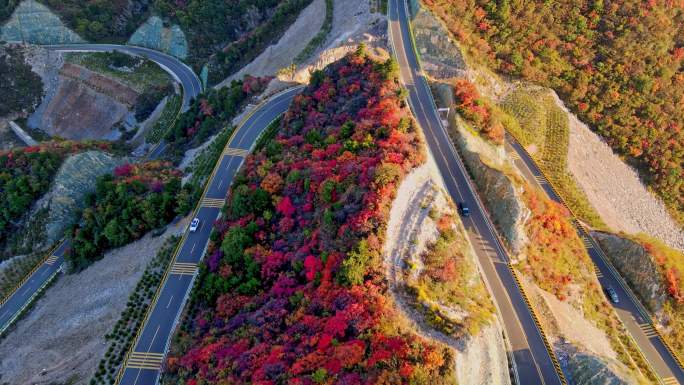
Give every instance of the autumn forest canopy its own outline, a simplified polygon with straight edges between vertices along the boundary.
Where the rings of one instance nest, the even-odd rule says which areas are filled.
[[[424,160],[420,141],[397,83],[395,62],[373,62],[362,50],[313,74],[310,86],[294,99],[276,134],[246,159],[243,169],[235,178],[193,296],[189,322],[175,339],[168,363],[170,372],[167,384],[180,380],[191,385],[203,383],[381,384],[441,384],[449,373],[450,353],[400,328],[387,297],[387,286],[380,262],[384,233],[391,202],[403,175]]]
[[[561,0],[528,2],[505,0],[492,1],[478,0],[425,0],[425,4],[446,22],[451,31],[473,58],[503,73],[535,82],[555,89],[570,108],[586,123],[604,137],[613,148],[639,169],[644,179],[664,201],[681,222],[684,218],[684,101],[684,3],[675,0],[617,1],[598,0],[586,1]]]

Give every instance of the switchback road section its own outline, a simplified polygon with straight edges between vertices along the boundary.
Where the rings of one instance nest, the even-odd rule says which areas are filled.
[[[154,62],[173,77],[183,87],[183,101],[182,105],[184,111],[188,109],[191,101],[199,95],[202,91],[202,84],[199,78],[190,67],[185,64],[179,59],[167,54],[147,48],[134,46],[109,44],[71,44],[69,45],[51,45],[43,46],[47,49],[59,52],[106,52],[119,51],[146,58]]]

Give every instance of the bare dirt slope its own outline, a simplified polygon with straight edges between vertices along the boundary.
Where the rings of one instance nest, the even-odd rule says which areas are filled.
[[[184,227],[184,222],[174,227],[170,227],[163,236],[155,237],[147,236],[126,246],[107,253],[105,257],[81,273],[61,277],[35,305],[32,309],[0,343],[0,383],[19,384],[47,384],[77,379],[77,383],[88,383],[106,349],[104,335],[110,332],[125,307],[128,297],[140,278],[147,264],[154,256],[168,236],[179,233]]]
[[[308,43],[319,31],[322,25],[325,16],[326,8],[324,0],[314,0],[309,6],[302,11],[295,22],[288,29],[277,43],[270,46],[263,51],[259,56],[236,73],[225,80],[215,87],[219,88],[227,85],[234,79],[240,79],[246,74],[254,76],[274,76],[279,70],[292,64],[295,57],[305,48]]]
[[[54,95],[49,95],[29,121],[31,125],[39,127],[52,136],[78,140],[87,139],[115,139],[121,134],[116,130],[112,130],[113,126],[124,119],[129,112],[128,108],[134,104],[138,94],[128,86],[73,64],[65,64],[60,71]]]
[[[568,168],[606,224],[614,230],[629,233],[643,232],[662,240],[670,246],[684,251],[684,231],[669,215],[663,203],[640,182],[637,172],[620,159],[603,140],[565,108],[561,101],[556,97],[557,104],[567,112],[569,120],[569,129]]]
[[[114,140],[120,137],[121,131],[112,128],[124,119],[134,121],[129,110],[135,103],[138,93],[130,87],[118,81],[73,64],[66,63],[62,54],[50,51],[34,46],[27,58],[33,70],[42,78],[45,96],[36,110],[27,121],[29,127],[42,130],[52,136],[78,140],[87,139],[105,139]]]

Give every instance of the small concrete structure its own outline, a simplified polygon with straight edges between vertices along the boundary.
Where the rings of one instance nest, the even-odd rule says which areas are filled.
[[[9,125],[13,132],[28,146],[34,146],[38,144],[38,142],[36,141],[25,131],[17,124],[13,121],[9,121]]]

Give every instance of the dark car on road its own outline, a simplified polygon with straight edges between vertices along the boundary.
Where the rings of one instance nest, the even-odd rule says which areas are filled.
[[[616,291],[615,290],[612,286],[607,286],[609,287],[606,287],[605,291],[610,300],[614,303],[619,303],[619,298]]]
[[[470,211],[468,207],[465,203],[466,202],[459,202],[458,205],[458,210],[461,215],[465,217],[467,217],[470,215]]]

